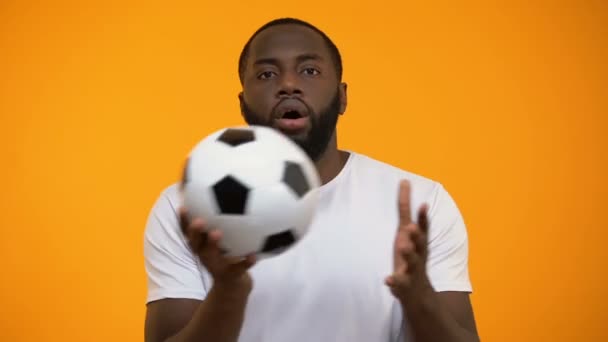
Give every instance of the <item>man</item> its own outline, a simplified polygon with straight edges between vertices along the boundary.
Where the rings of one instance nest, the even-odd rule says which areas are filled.
[[[471,287],[468,275],[468,244],[466,229],[458,209],[449,195],[440,184],[353,152],[338,150],[335,126],[339,116],[345,112],[347,103],[347,85],[341,82],[342,64],[338,49],[324,33],[308,23],[294,19],[279,19],[261,27],[244,47],[239,64],[239,74],[243,89],[239,96],[242,114],[247,123],[274,127],[298,143],[314,161],[322,181],[319,205],[308,235],[283,255],[256,263],[255,257],[229,258],[222,255],[218,246],[222,234],[199,219],[189,223],[181,203],[178,184],[164,191],[152,210],[145,232],[145,255],[149,289],[145,333],[147,341],[333,342],[418,341],[479,341],[469,297]]]

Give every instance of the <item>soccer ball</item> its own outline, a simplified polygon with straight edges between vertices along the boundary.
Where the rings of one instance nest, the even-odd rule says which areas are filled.
[[[210,229],[222,230],[223,234],[220,246],[228,256],[242,256],[254,253],[261,259],[280,254],[304,237],[313,218],[317,202],[317,194],[320,183],[319,176],[313,163],[302,149],[283,134],[271,128],[259,126],[227,127],[211,134],[198,143],[190,153],[184,171],[182,193],[185,207],[191,219],[202,218]]]

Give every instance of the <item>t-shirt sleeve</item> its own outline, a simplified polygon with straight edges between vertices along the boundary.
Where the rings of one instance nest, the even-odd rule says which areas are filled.
[[[451,291],[472,292],[468,269],[468,239],[466,227],[460,211],[452,198],[442,185],[438,184],[434,196],[434,200],[430,203],[429,220],[429,254],[427,262],[427,272],[431,283],[436,292]]]
[[[210,277],[200,265],[196,256],[192,253],[180,228],[178,219],[177,210],[179,203],[176,187],[165,189],[154,205],[149,215],[144,234],[144,258],[148,289],[146,303],[166,298],[173,298],[204,299],[209,288]]]

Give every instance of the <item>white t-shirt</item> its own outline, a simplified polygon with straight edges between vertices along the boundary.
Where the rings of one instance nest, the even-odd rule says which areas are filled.
[[[315,341],[382,342],[407,340],[407,327],[400,305],[383,281],[393,270],[393,245],[398,223],[397,197],[399,180],[407,178],[411,183],[412,218],[422,203],[430,204],[429,253],[427,272],[435,291],[471,291],[468,269],[468,242],[466,228],[457,206],[442,186],[438,183],[356,153],[351,153],[346,165],[334,179],[320,188],[318,208],[308,234],[293,247],[279,256],[260,261],[249,270],[255,284],[249,296],[239,342],[310,342]],[[181,204],[177,185],[172,185],[163,192],[151,211],[145,232],[144,246],[145,264],[148,277],[148,302],[166,298],[187,298],[203,300],[212,286],[212,278],[189,249],[178,224],[177,211]]]

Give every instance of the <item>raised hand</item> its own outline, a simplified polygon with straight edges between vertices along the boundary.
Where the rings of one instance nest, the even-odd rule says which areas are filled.
[[[207,270],[212,276],[216,285],[224,285],[232,287],[236,285],[245,285],[251,288],[251,279],[247,271],[255,262],[255,255],[250,255],[243,257],[229,257],[225,255],[220,246],[220,241],[222,237],[221,231],[207,227],[206,223],[200,219],[196,219],[190,222],[185,208],[180,208],[179,212],[180,224],[183,233],[186,237],[192,252],[197,255]]]
[[[399,223],[394,243],[394,267],[393,274],[387,277],[385,281],[393,294],[402,302],[413,296],[415,296],[426,290],[432,289],[429,282],[426,271],[426,263],[428,255],[428,205],[423,204],[417,212],[417,222],[413,222],[411,216],[411,209],[410,196],[411,190],[409,181],[404,180],[400,184],[398,200]]]

